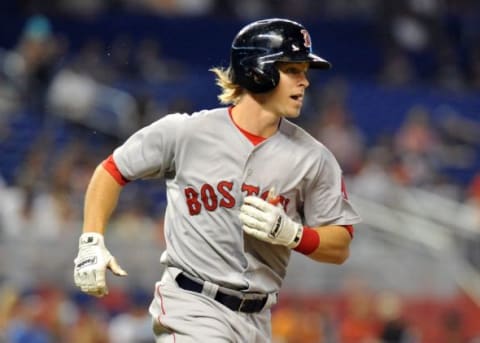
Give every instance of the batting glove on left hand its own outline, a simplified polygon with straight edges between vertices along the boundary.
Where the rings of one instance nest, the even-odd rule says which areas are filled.
[[[242,229],[248,234],[260,240],[273,244],[286,246],[290,248],[295,248],[300,242],[303,232],[303,226],[289,218],[283,209],[280,205],[276,206],[256,196],[248,196],[244,199],[244,203],[240,209],[240,213],[239,217],[243,224]]]
[[[105,279],[106,269],[108,268],[115,274],[119,276],[126,276],[127,274],[118,264],[115,259],[107,249],[104,243],[104,239],[102,235],[98,233],[89,232],[81,234],[79,241],[79,251],[77,256],[74,261],[74,277],[75,285],[79,287],[83,292],[99,297],[109,294]]]

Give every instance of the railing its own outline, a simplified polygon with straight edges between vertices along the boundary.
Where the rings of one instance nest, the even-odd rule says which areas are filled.
[[[472,265],[468,258],[461,240],[465,238],[476,240],[480,239],[480,233],[473,227],[468,225],[468,217],[474,213],[474,209],[470,207],[438,195],[417,189],[399,189],[396,197],[398,201],[395,208],[389,207],[361,197],[357,195],[352,195],[351,199],[362,216],[364,223],[375,230],[386,233],[393,238],[418,245],[433,257],[436,261],[444,267],[444,271],[451,276],[458,286],[466,292],[476,304],[480,306],[480,273],[477,266]],[[460,214],[468,214],[460,221]]]

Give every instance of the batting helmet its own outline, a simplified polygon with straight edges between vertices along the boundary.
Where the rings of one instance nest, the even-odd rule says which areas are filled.
[[[232,43],[229,70],[232,81],[254,93],[260,93],[269,91],[275,88],[279,81],[280,76],[274,62],[308,62],[311,68],[326,69],[331,67],[330,63],[312,52],[310,35],[303,25],[290,20],[274,18],[254,22],[246,26],[237,34]]]

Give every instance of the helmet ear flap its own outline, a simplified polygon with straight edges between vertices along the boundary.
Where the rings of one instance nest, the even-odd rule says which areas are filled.
[[[254,92],[260,93],[269,91],[274,89],[278,84],[280,77],[279,72],[273,62],[268,64],[264,64],[263,67],[254,68],[253,73],[253,81],[258,87]]]
[[[254,93],[262,93],[267,92],[274,89],[278,84],[280,77],[279,73],[277,69],[273,63],[269,63],[262,66],[250,66],[244,68],[243,72],[236,74],[231,67],[231,69],[234,76],[232,79],[241,86]]]

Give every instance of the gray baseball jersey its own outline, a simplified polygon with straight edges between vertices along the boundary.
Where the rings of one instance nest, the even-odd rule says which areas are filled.
[[[140,130],[114,151],[113,158],[121,174],[129,180],[144,178],[165,178],[167,187],[167,205],[165,217],[165,237],[167,247],[160,260],[168,266],[176,267],[195,277],[230,288],[250,292],[270,293],[278,291],[285,275],[291,249],[264,242],[243,234],[238,214],[244,197],[251,194],[266,197],[270,188],[274,187],[277,194],[281,195],[281,204],[291,218],[308,226],[315,227],[331,224],[350,225],[359,222],[360,218],[342,193],[342,175],[340,167],[328,149],[299,127],[286,119],[282,119],[277,133],[255,147],[234,124],[226,107],[191,114],[170,114]]]

